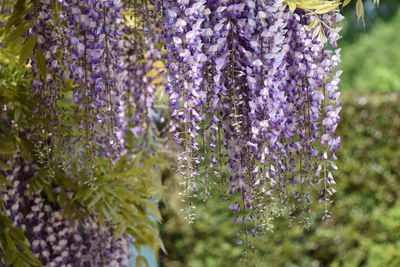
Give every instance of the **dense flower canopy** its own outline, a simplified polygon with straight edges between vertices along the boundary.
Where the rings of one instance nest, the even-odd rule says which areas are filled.
[[[268,221],[274,214],[289,208],[289,213],[306,212],[312,200],[311,189],[316,184],[320,189],[317,199],[326,205],[326,219],[330,216],[328,209],[329,197],[335,190],[329,186],[334,183],[331,169],[335,169],[335,152],[339,147],[340,138],[335,132],[339,118],[340,105],[338,87],[340,71],[334,72],[340,61],[340,49],[336,49],[341,15],[334,11],[320,15],[297,8],[293,13],[284,1],[200,1],[164,1],[164,21],[166,29],[166,43],[169,74],[167,90],[170,96],[170,105],[173,119],[171,129],[178,143],[182,144],[184,150],[178,159],[181,173],[186,177],[184,194],[188,205],[188,220],[192,221],[190,198],[197,194],[201,187],[208,188],[210,184],[229,185],[228,194],[240,194],[242,200],[234,202],[230,208],[239,213],[244,227],[242,232],[247,240],[250,233],[256,237],[265,230]],[[225,165],[229,173],[224,172]]]
[[[338,24],[342,18],[337,9],[339,1],[229,0],[165,0],[161,1],[79,0],[52,1],[42,0],[33,2],[22,20],[25,52],[19,58],[32,66],[32,95],[40,100],[33,111],[39,122],[28,130],[42,141],[36,146],[42,156],[37,163],[42,166],[53,160],[80,185],[90,186],[93,191],[97,191],[98,175],[106,172],[99,164],[114,165],[126,156],[134,163],[142,151],[157,152],[157,123],[163,122],[163,110],[156,107],[157,90],[165,90],[169,97],[170,117],[170,132],[181,147],[178,157],[178,172],[185,177],[183,195],[187,220],[194,221],[192,197],[210,198],[215,187],[228,200],[230,209],[236,212],[235,222],[241,222],[242,228],[236,235],[247,253],[252,248],[251,237],[258,237],[270,228],[271,218],[287,213],[292,219],[298,215],[305,220],[313,202],[324,202],[326,220],[331,216],[328,207],[335,183],[331,171],[337,168],[335,152],[339,147],[340,137],[336,135],[340,109],[339,75],[340,51],[336,44],[340,37]],[[83,249],[99,251],[98,242],[113,239],[113,225],[102,228],[95,222],[85,221],[86,229],[73,228],[50,206],[38,215],[65,227],[69,239],[54,237],[50,240],[41,240],[42,229],[50,229],[43,220],[29,222],[34,213],[22,214],[18,207],[9,204],[10,199],[24,206],[24,193],[18,173],[22,168],[34,173],[34,165],[24,164],[7,177],[18,189],[3,195],[5,205],[17,226],[25,228],[31,222],[33,229],[33,250],[43,262],[75,262],[74,255]],[[125,266],[127,259],[127,235],[110,242],[108,264]],[[47,205],[43,192],[38,191],[31,209]],[[85,245],[75,238],[83,231],[88,236],[94,235],[94,241]],[[68,239],[74,244],[71,251],[53,248],[54,242],[69,243]],[[99,266],[101,259],[93,258],[88,266]],[[65,124],[75,130],[73,134],[63,131]],[[67,159],[69,154],[77,156],[73,161]],[[84,175],[73,176],[77,169]]]

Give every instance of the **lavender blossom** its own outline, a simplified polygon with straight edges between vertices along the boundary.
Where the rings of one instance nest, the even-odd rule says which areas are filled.
[[[340,105],[338,84],[340,71],[330,80],[332,73],[339,63],[340,50],[330,51],[324,40],[314,38],[309,25],[316,19],[330,27],[322,28],[323,34],[330,45],[336,49],[341,16],[335,11],[322,15],[314,15],[297,8],[293,14],[283,0],[273,1],[246,1],[234,0],[188,1],[163,1],[165,37],[169,73],[167,91],[169,95],[172,118],[171,131],[184,150],[178,159],[180,173],[186,177],[184,194],[186,203],[197,194],[198,189],[204,184],[206,192],[209,184],[220,184],[223,192],[241,195],[242,203],[237,202],[229,208],[240,214],[243,238],[247,252],[252,247],[249,236],[256,237],[270,227],[270,219],[286,210],[292,215],[299,209],[305,218],[313,199],[314,185],[321,185],[322,202],[329,203],[328,195],[335,191],[327,186],[334,183],[330,168],[334,168],[335,152],[339,147],[340,138],[335,132],[339,118]],[[194,216],[188,216],[191,222]]]
[[[72,224],[63,214],[61,209],[46,199],[44,192],[39,191],[35,192],[30,192],[30,185],[27,181],[37,172],[38,168],[35,164],[30,164],[18,158],[12,171],[7,172],[6,176],[12,187],[9,187],[6,192],[1,192],[0,195],[4,204],[7,215],[12,220],[14,225],[24,231],[31,244],[31,249],[45,266],[128,266],[130,253],[128,239],[125,235],[117,240],[114,236],[114,231],[112,227],[102,227],[90,219],[86,219],[78,224]],[[64,189],[60,187],[53,187],[54,194],[60,194]],[[71,198],[71,192],[67,193]]]

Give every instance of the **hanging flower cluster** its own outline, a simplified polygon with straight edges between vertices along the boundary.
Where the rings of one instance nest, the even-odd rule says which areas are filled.
[[[123,57],[122,74],[123,82],[126,90],[121,102],[121,123],[123,132],[131,131],[136,137],[143,137],[143,142],[138,142],[138,146],[145,149],[150,147],[156,135],[155,123],[159,118],[159,113],[154,108],[156,100],[157,89],[164,81],[163,72],[164,66],[161,60],[161,54],[159,18],[159,5],[153,5],[145,1],[126,2],[124,12],[123,38],[119,42],[119,48]]]
[[[154,137],[154,125],[157,115],[154,108],[156,90],[165,77],[159,77],[165,67],[160,58],[165,57],[168,73],[166,90],[169,96],[172,121],[170,131],[184,150],[178,157],[178,172],[185,177],[183,194],[185,198],[188,222],[194,220],[192,198],[202,193],[206,200],[210,195],[212,185],[219,185],[218,189],[231,199],[230,209],[238,213],[235,222],[242,222],[242,231],[236,234],[239,244],[245,243],[247,254],[252,245],[249,237],[257,237],[270,227],[269,222],[272,217],[283,214],[306,216],[314,199],[324,203],[326,220],[331,216],[328,209],[329,197],[336,191],[330,186],[335,183],[331,171],[337,168],[335,152],[339,147],[340,139],[336,134],[340,110],[339,71],[335,72],[340,62],[340,51],[337,46],[341,16],[335,11],[316,12],[296,6],[298,1],[286,0],[172,0],[156,1],[84,0],[33,1],[33,6],[24,23],[33,23],[26,33],[25,47],[34,46],[31,59],[33,74],[33,93],[41,98],[37,114],[44,114],[36,132],[42,135],[46,150],[43,163],[56,153],[55,148],[65,148],[58,160],[63,163],[62,155],[78,148],[78,167],[87,170],[83,182],[93,186],[96,182],[95,157],[110,159],[114,163],[126,152],[124,140],[130,136],[144,138],[139,148],[146,148]],[[47,204],[44,194],[37,193],[32,201],[25,198],[24,193],[27,188],[18,176],[20,171],[32,172],[32,165],[14,167],[14,174],[9,177],[15,187],[4,195],[4,200],[16,225],[32,234],[33,248],[43,262],[49,265],[76,261],[76,265],[104,266],[103,257],[110,259],[110,266],[126,263],[126,240],[112,241],[112,229],[102,229],[87,221],[87,228],[74,228],[60,215],[59,210]],[[71,136],[61,130],[65,120],[79,130]],[[103,255],[101,244],[104,240],[113,247],[109,247],[116,255]],[[99,257],[88,258],[76,256],[97,249]],[[61,227],[57,230],[43,223],[44,219]],[[165,42],[166,54],[161,53],[160,41]],[[49,233],[49,238],[44,239],[43,233]],[[69,111],[72,104],[74,115]]]
[[[121,51],[118,45],[122,35],[123,20],[120,1],[83,1],[71,0],[62,2],[54,1],[36,1],[29,16],[33,18],[34,22],[29,35],[37,40],[33,54],[31,58],[34,75],[33,85],[35,94],[40,95],[42,101],[37,108],[48,110],[44,114],[46,120],[50,119],[52,125],[39,129],[53,137],[53,142],[60,141],[56,146],[61,147],[71,141],[66,139],[60,131],[59,126],[65,113],[62,107],[61,101],[72,101],[76,106],[76,113],[79,118],[80,133],[74,142],[78,141],[81,145],[81,162],[87,169],[89,183],[95,180],[93,167],[93,160],[96,155],[117,160],[122,150],[121,143],[122,136],[117,134],[121,127],[120,110],[121,97],[127,90],[123,82],[122,72]],[[72,88],[72,96],[63,92],[64,88]]]
[[[30,164],[18,158],[13,169],[5,175],[12,188],[8,188],[7,192],[2,192],[0,195],[5,207],[6,215],[9,216],[15,226],[23,230],[30,241],[32,250],[35,254],[45,266],[108,266],[112,267],[119,266],[127,266],[129,261],[130,253],[128,239],[123,237],[118,239],[114,238],[114,230],[110,227],[100,227],[97,223],[87,219],[79,224],[74,225],[68,220],[64,216],[61,209],[56,207],[46,199],[45,195],[41,192],[29,193],[30,189],[28,181],[34,174],[37,170],[37,166]],[[60,193],[63,189],[61,187],[54,187],[54,193]]]
[[[130,252],[128,246],[137,230],[138,243],[143,244],[148,240],[150,246],[157,247],[157,230],[154,222],[149,223],[144,219],[136,223],[131,220],[154,212],[147,209],[147,183],[138,189],[143,195],[133,200],[129,195],[119,198],[121,205],[107,216],[95,217],[103,211],[95,211],[93,219],[84,217],[78,226],[72,225],[70,217],[62,215],[63,209],[49,197],[48,191],[40,190],[32,195],[28,194],[29,186],[33,179],[28,180],[37,170],[34,166],[39,165],[40,170],[46,170],[46,185],[54,186],[54,195],[61,195],[65,184],[59,183],[56,171],[64,172],[69,179],[76,179],[84,189],[88,185],[94,190],[99,183],[103,186],[109,181],[97,181],[96,175],[104,177],[104,172],[120,174],[110,165],[123,162],[128,167],[137,150],[147,148],[148,142],[128,153],[126,146],[133,146],[131,140],[127,140],[128,136],[154,138],[147,133],[155,129],[155,113],[153,109],[156,88],[162,81],[158,80],[163,68],[160,49],[152,24],[155,19],[142,20],[150,14],[158,15],[158,10],[153,10],[140,15],[141,25],[134,28],[128,25],[123,13],[130,10],[128,5],[118,0],[76,0],[56,1],[41,0],[32,2],[32,7],[21,25],[26,26],[24,49],[32,45],[30,59],[33,74],[32,87],[33,98],[40,99],[34,111],[38,123],[25,131],[32,133],[27,139],[35,140],[36,157],[28,159],[36,161],[34,165],[22,163],[13,167],[13,173],[7,176],[12,185],[1,196],[8,214],[16,227],[22,229],[31,244],[31,249],[45,266],[126,266]],[[143,209],[128,215],[124,213],[135,205]],[[70,202],[79,205],[70,199],[77,197],[77,192],[69,192]],[[116,194],[111,190],[94,200],[100,203],[101,196]],[[134,176],[130,170],[120,175],[128,178]],[[154,178],[152,173],[143,171],[149,176],[149,185]],[[102,228],[99,223],[102,219],[106,225],[114,225]],[[134,228],[147,227],[142,233]],[[146,37],[138,38],[136,32]],[[148,168],[147,162],[140,170]],[[156,70],[156,75],[147,74]],[[149,3],[146,8],[154,8]]]
[[[115,45],[123,34],[120,30],[122,17],[120,13],[119,1],[88,1],[71,1],[70,6],[67,10],[68,12],[66,16],[70,18],[69,23],[69,29],[76,28],[76,32],[68,32],[67,35],[72,47],[72,52],[67,59],[70,60],[70,78],[73,78],[77,86],[74,90],[74,97],[73,101],[78,104],[78,108],[83,110],[83,115],[82,126],[85,130],[85,134],[87,149],[89,153],[104,153],[104,156],[109,157],[118,152],[116,145],[117,142],[114,129],[118,127],[117,108],[121,91],[121,84],[119,78],[120,66],[118,50],[114,51]],[[91,143],[96,141],[101,145],[101,150],[97,149],[93,152],[95,144]]]
[[[64,117],[62,101],[72,101],[76,106],[76,112],[80,121],[80,133],[76,141],[81,143],[81,154],[82,164],[88,168],[88,181],[94,180],[92,167],[95,155],[117,160],[119,155],[126,152],[124,145],[127,131],[138,137],[153,138],[155,119],[158,115],[154,109],[156,90],[163,82],[162,74],[164,67],[161,60],[160,31],[158,26],[159,6],[145,2],[97,1],[78,1],[74,0],[64,1],[44,1],[36,1],[29,17],[34,20],[32,28],[28,33],[28,37],[38,39],[31,57],[34,76],[33,86],[35,94],[40,95],[42,101],[37,108],[47,110],[42,119],[51,120],[51,126],[40,129],[47,138],[49,134],[60,143],[57,147],[63,147],[68,141],[58,127]],[[73,88],[72,96],[63,92],[64,88]],[[143,146],[149,145],[147,141]]]
[[[335,168],[335,152],[339,147],[340,138],[335,133],[339,117],[340,106],[338,85],[340,72],[334,72],[340,61],[336,43],[340,36],[337,25],[342,18],[336,11],[320,14],[297,8],[293,13],[283,0],[211,0],[190,0],[168,1],[164,2],[164,22],[169,74],[167,91],[170,97],[170,104],[173,122],[170,129],[178,143],[182,145],[183,151],[178,159],[180,173],[186,177],[184,194],[187,202],[189,222],[193,220],[191,198],[197,195],[200,188],[207,189],[210,184],[230,185],[226,195],[240,195],[241,201],[234,202],[230,208],[240,215],[247,247],[252,246],[248,242],[248,236],[258,236],[268,225],[269,218],[286,210],[292,217],[300,210],[301,214],[307,211],[312,200],[312,189],[316,184],[321,188],[318,199],[328,205],[330,196],[335,190],[329,187],[334,181],[330,170]],[[326,206],[326,219],[330,216]]]

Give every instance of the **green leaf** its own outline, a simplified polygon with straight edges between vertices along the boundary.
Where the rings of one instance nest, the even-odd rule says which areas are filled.
[[[8,265],[12,265],[16,260],[18,255],[17,254],[17,249],[15,248],[15,244],[11,237],[7,234],[6,235],[6,247],[5,264]]]
[[[19,24],[22,18],[26,16],[26,15],[30,10],[33,6],[33,1],[19,0],[15,3],[15,4],[13,8],[13,12],[7,23],[6,27],[6,31],[9,31],[11,27]]]
[[[33,18],[22,23],[16,28],[8,35],[6,37],[4,41],[5,41],[6,45],[16,40],[24,34],[33,24]]]
[[[165,66],[163,62],[159,60],[157,61],[155,61],[152,65],[153,67],[158,68],[164,68]]]
[[[5,176],[0,173],[0,184],[8,185],[11,186],[10,182],[7,180]]]
[[[164,254],[168,255],[168,253],[162,240],[160,239],[159,238],[159,243],[160,247]]]
[[[159,210],[155,204],[153,203],[149,203],[149,205],[147,206],[149,210],[151,215],[158,221],[161,221],[162,219],[162,217]]]
[[[17,122],[18,122],[21,114],[21,106],[20,105],[16,106],[16,107],[14,111],[14,121]]]
[[[6,154],[11,155],[9,154],[14,154],[15,150],[15,141],[13,136],[11,135],[0,135],[0,141],[1,139],[0,146],[0,153]]]
[[[33,148],[32,144],[29,141],[26,137],[22,137],[17,139],[17,142],[23,158],[29,161],[31,161],[32,160]]]
[[[6,163],[1,160],[0,161],[0,169],[3,169],[1,170],[6,171],[11,170],[12,166],[11,165]]]
[[[40,48],[39,47],[36,51],[36,60],[38,65],[39,71],[44,81],[45,80],[46,82],[47,74],[47,70],[46,61],[44,56]]]
[[[150,266],[147,260],[144,256],[140,255],[139,254],[136,258],[136,266],[139,267],[144,267],[142,266],[150,267]]]
[[[294,12],[296,10],[297,6],[295,2],[291,1],[286,1],[287,5],[288,5],[291,12]]]
[[[115,232],[115,238],[117,238],[117,239],[121,237],[123,237],[121,236],[125,233],[126,229],[126,226],[124,224],[120,223],[121,224],[117,225]]]
[[[29,57],[31,55],[35,45],[37,42],[37,36],[31,36],[25,43],[21,50],[19,59],[19,63],[20,65],[24,64]]]
[[[91,208],[97,204],[103,196],[103,194],[101,193],[97,193],[95,197],[94,195],[94,197],[90,202],[88,205],[88,208]]]
[[[356,5],[356,13],[358,18],[363,18],[364,16],[364,6],[362,0],[357,0]]]
[[[342,3],[342,7],[344,7],[348,5],[351,1],[352,0],[344,0],[343,5]]]

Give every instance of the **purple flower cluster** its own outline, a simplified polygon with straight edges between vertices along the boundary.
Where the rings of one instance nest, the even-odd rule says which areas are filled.
[[[122,59],[122,69],[121,76],[125,89],[124,94],[121,99],[120,116],[121,134],[128,132],[132,132],[135,136],[144,138],[137,143],[141,148],[149,148],[156,134],[155,121],[159,119],[159,115],[154,108],[156,100],[157,90],[164,81],[163,71],[164,67],[162,62],[159,27],[159,6],[144,2],[134,2],[124,6],[126,15],[123,27],[124,37],[118,42],[118,47],[121,51]]]
[[[197,191],[195,181],[199,174],[194,165],[199,164],[199,159],[196,155],[199,148],[198,138],[201,130],[200,122],[205,119],[203,110],[206,108],[207,99],[207,92],[204,86],[205,80],[204,70],[206,67],[207,57],[203,52],[204,42],[202,36],[202,25],[207,18],[206,4],[205,0],[197,1],[164,1],[164,22],[167,54],[169,74],[168,80],[169,82],[166,89],[170,97],[170,103],[172,122],[170,132],[174,134],[176,141],[184,147],[184,152],[178,157],[179,165],[179,173],[188,178],[184,182],[184,193],[187,204],[187,218],[190,223],[194,219],[190,211],[193,207],[190,201],[186,199],[192,197],[191,193]]]
[[[60,135],[59,126],[65,113],[59,100],[68,100],[76,105],[76,113],[80,119],[80,134],[77,139],[82,143],[81,155],[83,165],[87,166],[90,180],[95,179],[92,168],[94,156],[102,156],[116,160],[121,152],[120,144],[121,140],[117,133],[121,126],[119,117],[120,107],[120,99],[126,90],[121,77],[122,73],[121,50],[117,47],[122,35],[123,19],[120,9],[121,3],[115,0],[105,1],[82,0],[55,1],[36,1],[30,15],[34,20],[34,24],[29,33],[30,36],[36,36],[38,40],[31,58],[35,77],[33,81],[34,93],[41,96],[42,102],[38,108],[48,110],[42,114],[50,121],[51,127],[43,130],[56,136],[56,132]],[[73,91],[72,95],[63,93],[63,88],[71,88],[72,85]],[[64,136],[57,136],[65,144],[69,144]]]
[[[193,205],[191,199],[204,191],[204,198],[210,197],[210,186],[216,184],[235,201],[230,208],[240,214],[234,221],[242,221],[244,239],[237,242],[245,243],[247,251],[251,246],[248,236],[256,237],[267,228],[272,217],[282,214],[306,214],[314,198],[314,187],[319,189],[318,201],[325,203],[325,218],[331,217],[328,210],[329,196],[336,191],[330,186],[335,183],[331,171],[337,168],[335,152],[339,147],[340,139],[336,134],[340,110],[339,71],[334,73],[340,62],[340,51],[337,46],[341,16],[336,11],[318,15],[301,9],[291,12],[284,0],[189,0],[135,1],[124,4],[118,0],[73,0],[59,1],[37,0],[30,15],[34,20],[34,25],[28,34],[38,39],[32,59],[34,93],[41,97],[47,115],[54,124],[44,132],[57,133],[63,110],[57,102],[70,99],[77,107],[76,112],[80,120],[78,141],[82,142],[81,161],[89,170],[89,182],[94,181],[93,158],[99,155],[114,160],[124,152],[124,139],[130,131],[135,136],[152,136],[156,114],[154,110],[155,96],[163,66],[159,44],[163,40],[166,49],[167,85],[172,120],[170,131],[184,150],[178,157],[178,172],[185,177],[183,192],[188,221],[193,222]],[[132,11],[133,26],[121,16],[121,7],[128,13]],[[63,95],[62,88],[73,87],[71,96]],[[59,139],[66,143],[70,142],[60,135]]]
[[[68,32],[66,34],[72,52],[68,55],[70,76],[77,86],[74,90],[73,102],[77,103],[79,109],[83,111],[82,127],[85,132],[86,151],[90,160],[90,154],[99,154],[106,157],[117,157],[119,152],[118,147],[119,140],[116,135],[116,131],[119,127],[118,110],[119,99],[124,89],[121,82],[120,75],[121,70],[120,51],[116,47],[122,35],[122,17],[120,13],[120,1],[84,1],[69,1],[65,16],[69,18]],[[95,144],[101,144],[97,148]]]
[[[124,237],[119,239],[114,238],[114,230],[110,227],[100,227],[97,223],[87,219],[79,223],[74,225],[62,215],[62,210],[46,199],[45,195],[39,191],[34,193],[29,192],[30,189],[27,180],[31,178],[37,170],[37,166],[30,164],[19,159],[16,159],[20,162],[14,166],[13,170],[6,174],[7,180],[11,183],[12,187],[8,188],[7,192],[1,192],[0,196],[4,204],[7,214],[13,222],[14,225],[24,231],[31,244],[31,249],[42,262],[44,266],[71,266],[108,266],[112,267],[119,266],[127,266],[130,254],[128,239]],[[60,193],[63,189],[60,187],[54,187],[54,193]]]
[[[333,73],[339,62],[340,50],[336,50],[341,17],[336,11],[321,15],[314,15],[298,8],[292,13],[283,0],[189,0],[169,1],[163,2],[165,37],[169,74],[167,91],[169,95],[172,118],[171,131],[184,150],[178,160],[180,164],[179,171],[186,177],[184,194],[190,204],[190,193],[196,192],[201,185],[214,184],[228,184],[230,195],[240,194],[242,201],[232,204],[231,209],[237,212],[243,211],[242,220],[245,235],[257,236],[260,229],[266,229],[270,218],[286,209],[293,214],[298,210],[306,211],[312,199],[313,185],[322,183],[321,202],[329,203],[328,196],[335,191],[328,186],[334,182],[330,169],[335,167],[335,152],[339,147],[340,137],[336,137],[336,129],[339,118],[340,105],[338,84],[340,72]],[[313,20],[319,20],[323,26],[321,36],[326,36],[327,41],[313,37],[313,29],[309,29]],[[229,174],[222,173],[225,167]]]
[[[57,117],[57,101],[59,101],[61,96],[62,80],[56,79],[62,75],[62,70],[58,59],[59,55],[66,51],[61,48],[66,45],[65,41],[57,37],[59,36],[59,32],[51,30],[48,23],[53,21],[54,12],[50,12],[54,9],[51,1],[38,1],[37,5],[34,6],[29,17],[35,18],[31,31],[29,35],[37,38],[36,48],[35,52],[32,56],[32,67],[35,78],[32,83],[33,93],[40,96],[41,102],[41,108],[46,111],[42,114],[48,118],[46,119],[55,120]],[[43,73],[43,66],[47,66],[47,71]]]
[[[29,29],[26,38],[38,38],[31,59],[33,74],[33,93],[41,98],[36,113],[45,115],[39,119],[44,123],[37,126],[36,132],[43,137],[37,144],[38,163],[50,173],[55,171],[51,169],[54,162],[78,169],[64,171],[82,174],[87,169],[87,174],[77,178],[96,187],[95,167],[104,161],[96,161],[98,156],[108,159],[113,163],[128,151],[124,147],[128,131],[136,137],[146,136],[155,127],[153,106],[163,67],[158,39],[159,33],[154,31],[156,18],[147,17],[150,13],[157,17],[158,11],[154,10],[141,14],[140,24],[133,28],[128,25],[122,15],[122,9],[129,10],[128,5],[118,0],[75,0],[57,1],[41,0],[35,2],[27,19],[34,19],[33,26]],[[100,227],[95,221],[87,220],[77,226],[71,224],[70,218],[64,217],[61,209],[48,201],[44,192],[38,192],[31,196],[27,194],[28,188],[22,177],[33,174],[35,169],[32,165],[23,164],[15,167],[13,173],[8,178],[14,185],[2,196],[10,217],[16,226],[25,232],[32,245],[32,249],[45,266],[126,266],[129,253],[128,247],[129,237],[124,235],[121,239],[116,239],[112,227]],[[69,133],[62,132],[61,125],[67,121],[71,128]],[[64,149],[60,158],[54,150],[61,147]],[[63,189],[54,187],[56,195]],[[67,152],[78,157],[71,159]],[[157,75],[148,75],[155,71]]]
[[[89,182],[94,179],[93,158],[97,156],[109,158],[113,161],[126,152],[124,145],[127,131],[132,132],[136,136],[145,136],[147,140],[154,137],[155,119],[158,115],[154,108],[157,88],[162,84],[163,64],[161,60],[160,32],[157,26],[159,14],[158,5],[133,3],[124,3],[118,0],[97,1],[91,0],[78,0],[56,1],[41,0],[36,2],[28,17],[34,19],[34,24],[26,38],[37,37],[38,41],[31,57],[34,75],[33,86],[33,93],[40,96],[42,100],[38,108],[45,111],[43,119],[50,123],[50,127],[42,125],[38,127],[40,131],[53,136],[53,140],[56,145],[68,147],[69,143],[79,141],[81,165],[88,169]],[[65,100],[76,105],[76,114],[80,120],[78,135],[73,135],[74,140],[69,140],[59,129],[65,114]],[[127,19],[122,16],[122,10],[129,14],[133,9],[135,25],[128,25]],[[72,93],[66,91],[71,88]]]

